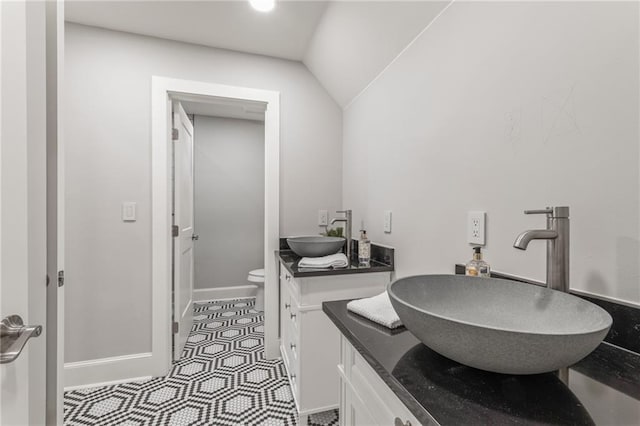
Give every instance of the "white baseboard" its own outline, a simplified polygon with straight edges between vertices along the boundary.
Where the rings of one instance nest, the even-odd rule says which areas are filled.
[[[108,385],[126,382],[130,382],[143,380],[153,377],[149,369],[152,357],[152,353],[140,353],[129,355],[77,362],[67,363],[64,364],[64,383],[65,391],[82,388]]]
[[[241,298],[255,297],[257,290],[257,285],[242,285],[240,286],[233,286],[212,288],[200,289],[194,289],[193,296],[193,302],[202,302],[214,300],[221,300]]]

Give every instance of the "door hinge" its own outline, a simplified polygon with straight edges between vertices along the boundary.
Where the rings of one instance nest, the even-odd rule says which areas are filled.
[[[176,141],[177,140],[179,139],[179,130],[176,128],[172,128],[172,140]]]
[[[65,282],[64,271],[62,270],[58,272],[58,287],[62,287],[63,286]]]
[[[175,335],[176,334],[179,332],[179,323],[177,322],[173,322],[172,325],[172,331]]]
[[[177,225],[173,225],[172,228],[172,236],[174,237],[178,237],[179,235],[179,226]]]

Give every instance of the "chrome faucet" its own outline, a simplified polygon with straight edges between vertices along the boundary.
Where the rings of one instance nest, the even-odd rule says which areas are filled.
[[[569,216],[569,207],[550,207],[540,210],[524,210],[525,214],[547,214],[547,229],[537,230],[528,230],[518,235],[514,243],[514,247],[521,250],[526,250],[530,241],[538,239],[547,240],[547,274],[546,283],[548,288],[565,292],[569,292],[569,241],[570,237]]]
[[[346,249],[346,254],[349,264],[351,263],[351,249],[352,227],[352,210],[344,210],[342,211],[336,211],[336,213],[343,213],[345,216],[342,218],[335,218],[330,221],[331,225],[337,222],[345,222],[345,227]]]

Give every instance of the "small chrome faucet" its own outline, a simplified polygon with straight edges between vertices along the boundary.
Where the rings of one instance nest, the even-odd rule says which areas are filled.
[[[352,210],[344,210],[342,211],[336,211],[336,213],[341,213],[345,215],[343,218],[335,218],[330,221],[332,225],[337,222],[345,222],[345,227],[346,249],[346,254],[349,264],[351,264],[351,249],[352,227]]]
[[[547,229],[537,230],[528,230],[518,235],[514,243],[514,247],[521,250],[526,250],[530,241],[538,239],[547,240],[547,279],[546,283],[548,288],[565,292],[569,292],[569,244],[570,238],[569,207],[564,206],[562,207],[550,207],[540,210],[524,210],[525,214],[547,214]]]

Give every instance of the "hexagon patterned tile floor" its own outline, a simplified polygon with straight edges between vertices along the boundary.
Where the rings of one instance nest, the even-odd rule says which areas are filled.
[[[169,375],[145,381],[70,391],[64,394],[64,423],[68,426],[102,425],[141,426],[169,425],[174,426],[199,425],[297,425],[297,416],[293,399],[282,361],[264,359],[263,340],[263,314],[253,310],[254,299],[239,299],[228,301],[215,301],[195,305],[193,327],[181,359],[173,365]],[[308,426],[333,426],[339,423],[337,409],[309,416]]]

